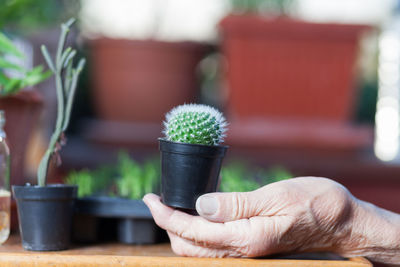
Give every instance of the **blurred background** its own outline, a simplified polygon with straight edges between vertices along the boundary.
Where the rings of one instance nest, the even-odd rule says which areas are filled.
[[[161,136],[163,115],[176,105],[195,102],[209,104],[223,111],[230,123],[226,143],[230,146],[226,163],[270,168],[277,167],[296,176],[308,175],[329,177],[345,185],[356,197],[367,200],[385,208],[400,212],[399,96],[400,84],[400,0],[201,0],[67,0],[0,0],[0,29],[27,55],[23,63],[28,67],[44,64],[39,47],[45,43],[54,54],[59,32],[59,23],[72,16],[79,20],[72,34],[78,42],[72,43],[89,62],[80,80],[70,127],[67,133],[68,143],[61,152],[63,165],[52,170],[51,181],[58,182],[72,170],[93,169],[116,161],[121,150],[128,151],[132,158],[141,161],[159,156],[157,138]],[[34,87],[24,90],[25,97],[15,99],[13,105],[22,115],[8,121],[9,132],[13,128],[16,133],[8,134],[13,157],[25,161],[24,168],[13,166],[12,184],[21,184],[34,180],[36,167],[46,148],[56,115],[56,92],[51,79]]]

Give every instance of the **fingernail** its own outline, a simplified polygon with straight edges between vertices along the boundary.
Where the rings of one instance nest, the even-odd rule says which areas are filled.
[[[149,207],[150,206],[150,202],[147,195],[145,195],[142,200],[143,200],[144,203]]]
[[[196,205],[196,207],[199,213],[205,215],[212,215],[216,213],[218,209],[219,204],[217,199],[215,198],[216,197],[204,195],[206,196],[202,196],[197,200]]]

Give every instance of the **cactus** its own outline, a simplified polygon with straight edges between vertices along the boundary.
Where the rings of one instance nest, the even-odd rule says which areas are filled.
[[[177,142],[193,144],[213,145],[217,145],[223,142],[225,135],[227,123],[223,115],[216,109],[206,105],[192,104],[185,104],[173,108],[166,116],[166,120],[164,123],[165,128],[164,133],[167,140]]]
[[[54,153],[57,157],[59,155],[57,154],[61,147],[65,142],[63,133],[67,128],[69,123],[72,106],[76,88],[79,76],[85,64],[85,60],[81,58],[76,67],[73,67],[73,59],[76,53],[74,49],[69,48],[64,49],[66,39],[71,26],[76,20],[71,19],[61,25],[61,33],[56,54],[55,61],[52,60],[46,47],[42,45],[41,50],[44,57],[49,68],[55,77],[57,94],[57,106],[58,104],[56,125],[53,133],[51,137],[49,145],[39,165],[37,173],[38,182],[39,186],[45,186],[49,163]]]

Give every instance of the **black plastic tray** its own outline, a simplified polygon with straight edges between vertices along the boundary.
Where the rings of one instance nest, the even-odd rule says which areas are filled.
[[[98,217],[113,218],[125,218],[148,219],[152,219],[152,216],[148,208],[142,200],[135,200],[113,197],[107,197],[101,196],[99,197],[91,197],[79,198],[76,202],[76,213],[94,216]]]
[[[89,197],[81,198],[76,201],[75,217],[74,222],[74,240],[82,242],[98,242],[104,240],[112,240],[116,238],[119,242],[130,244],[148,244],[155,243],[160,240],[159,234],[160,230],[155,224],[150,211],[142,200],[133,200],[121,198],[109,197]]]

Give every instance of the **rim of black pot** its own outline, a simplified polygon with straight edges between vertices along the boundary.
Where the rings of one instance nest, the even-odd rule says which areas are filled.
[[[164,138],[158,138],[159,144],[159,149],[164,152],[169,152],[179,154],[196,154],[207,157],[223,157],[226,153],[229,146],[225,145],[212,145],[196,144],[192,144],[180,142],[171,141]]]
[[[68,198],[66,199],[76,198],[78,186],[74,185],[58,184],[49,184],[45,186],[33,185],[12,185],[13,196],[17,199],[29,199],[33,200],[48,199],[61,199]]]

